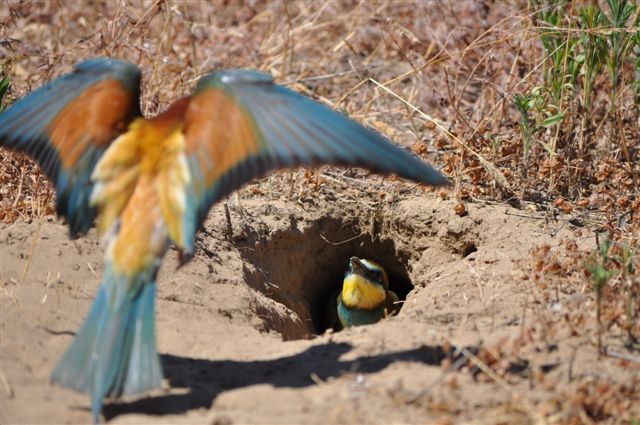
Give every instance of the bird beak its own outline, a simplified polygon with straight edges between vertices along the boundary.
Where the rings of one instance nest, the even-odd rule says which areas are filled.
[[[362,275],[364,274],[364,266],[359,258],[352,256],[350,259],[350,272]]]

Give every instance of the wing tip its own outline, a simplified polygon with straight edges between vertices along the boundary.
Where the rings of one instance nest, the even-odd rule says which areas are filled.
[[[448,176],[438,171],[434,170],[430,174],[427,179],[426,183],[433,186],[440,187],[452,186],[453,183]]]

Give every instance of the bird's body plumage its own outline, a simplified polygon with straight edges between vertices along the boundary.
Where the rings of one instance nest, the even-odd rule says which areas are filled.
[[[143,392],[160,386],[162,374],[155,346],[154,304],[156,273],[171,242],[189,256],[193,251],[195,234],[213,204],[240,186],[272,169],[305,165],[331,164],[360,166],[382,172],[392,172],[415,181],[444,186],[449,181],[433,168],[388,142],[382,136],[307,98],[274,83],[269,75],[248,70],[220,71],[202,77],[193,94],[172,104],[166,111],[149,120],[141,115],[139,105],[140,69],[129,63],[111,59],[95,59],[78,64],[73,72],[47,84],[0,114],[0,145],[30,153],[57,187],[57,213],[67,219],[72,238],[87,232],[96,218],[99,232],[112,234],[105,255],[106,266],[101,286],[84,325],[54,371],[53,378],[58,384],[91,393],[94,421],[98,420],[104,397]]]
[[[389,290],[389,282],[387,272],[377,263],[371,260],[351,257],[348,270],[344,277],[341,290],[330,297],[330,304],[326,315],[327,319],[327,327],[338,328],[338,329],[375,323],[384,318],[397,312],[399,298],[394,292]]]

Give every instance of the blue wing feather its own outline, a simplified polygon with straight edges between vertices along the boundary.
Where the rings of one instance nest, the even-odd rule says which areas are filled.
[[[57,213],[67,218],[71,237],[86,233],[91,226],[96,214],[96,209],[89,206],[89,200],[92,186],[90,179],[91,172],[112,140],[89,140],[89,144],[79,144],[84,141],[68,141],[73,144],[68,152],[61,152],[52,142],[50,135],[50,127],[65,107],[78,98],[88,89],[105,80],[117,80],[124,89],[132,92],[131,103],[124,112],[127,116],[125,124],[140,114],[139,103],[139,91],[140,71],[132,64],[117,60],[100,58],[83,62],[75,67],[74,71],[45,85],[19,101],[0,114],[0,146],[25,152],[40,164],[43,171],[55,185],[57,194]],[[62,154],[71,155],[76,159],[70,169],[65,169]],[[74,127],[81,127],[83,123],[67,123]]]
[[[196,231],[202,223],[211,205],[244,184],[272,169],[299,166],[312,166],[326,164],[357,166],[384,173],[394,173],[405,178],[435,186],[449,184],[448,178],[427,164],[392,143],[375,131],[370,130],[341,114],[287,88],[274,84],[270,76],[256,71],[232,70],[217,72],[203,77],[197,87],[194,96],[209,89],[223,90],[246,114],[254,126],[254,141],[260,148],[258,154],[250,154],[228,169],[209,187],[205,189],[204,170],[200,170],[201,162],[194,159],[189,162],[193,178],[193,188],[194,206],[184,217],[185,240],[184,245],[189,252],[192,248],[192,241]],[[212,141],[210,143],[239,143],[237,140]],[[207,152],[224,152],[225,146]],[[217,163],[218,158],[212,158],[213,164]],[[213,117],[216,111],[210,111]]]
[[[343,115],[289,89],[273,84],[267,86],[262,79],[260,84],[253,85],[246,83],[239,87],[232,87],[230,91],[242,105],[254,118],[267,150],[272,150],[272,154],[287,165],[314,165],[326,163],[361,166],[376,171],[394,173],[406,178],[433,185],[445,185],[450,182],[446,177],[422,161],[394,145],[378,133],[368,129]],[[297,148],[290,152],[283,148],[283,140],[289,146],[293,145]]]

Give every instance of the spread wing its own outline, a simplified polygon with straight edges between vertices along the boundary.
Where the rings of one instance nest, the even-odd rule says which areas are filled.
[[[88,204],[92,185],[90,178],[92,171],[102,154],[117,135],[125,131],[130,121],[140,115],[139,100],[140,70],[131,63],[110,59],[93,59],[78,64],[73,72],[51,82],[25,97],[0,114],[0,146],[25,152],[38,162],[42,169],[55,185],[57,194],[57,213],[67,218],[71,237],[88,232],[96,214],[96,209]]]
[[[211,205],[242,185],[272,169],[288,167],[327,164],[358,166],[385,173],[394,173],[405,178],[432,185],[444,185],[450,183],[446,177],[427,164],[391,143],[381,135],[310,99],[284,87],[275,84],[270,76],[256,71],[232,70],[212,73],[201,79],[186,111],[184,128],[187,158],[192,178],[186,214],[183,223],[185,240],[177,244],[190,251],[194,234],[204,219]]]

